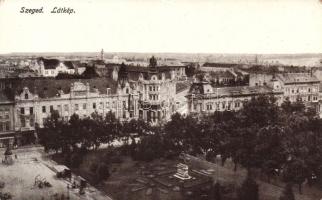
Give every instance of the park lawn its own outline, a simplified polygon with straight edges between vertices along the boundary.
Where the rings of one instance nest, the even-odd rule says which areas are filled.
[[[181,160],[177,159],[172,160],[160,159],[155,160],[149,163],[138,161],[133,161],[129,156],[120,156],[122,161],[121,163],[109,163],[110,172],[111,176],[106,180],[97,185],[95,181],[95,173],[91,172],[90,168],[92,163],[98,163],[107,162],[104,159],[104,154],[107,149],[101,149],[89,152],[85,155],[82,163],[78,169],[73,169],[74,172],[80,175],[104,192],[115,200],[124,200],[139,199],[146,200],[159,199],[164,200],[177,199],[181,199],[180,195],[176,195],[176,193],[170,192],[170,194],[165,195],[157,189],[153,189],[152,195],[146,195],[146,191],[148,187],[137,192],[132,192],[131,189],[138,184],[136,180],[139,176],[139,171],[143,168],[148,169],[157,166],[166,166],[173,167]],[[212,169],[216,172],[212,175],[214,180],[218,180],[221,185],[230,187],[235,191],[241,184],[246,176],[246,170],[239,167],[237,171],[234,171],[232,162],[228,160],[224,166],[213,164],[215,163],[204,162],[198,161],[189,161],[190,166],[195,169]],[[283,184],[280,180],[273,179],[270,184],[262,179],[257,178],[256,180],[259,185],[260,200],[278,200],[283,190]],[[303,194],[299,195],[296,184],[293,189],[293,190],[297,200],[313,200],[322,198],[322,191],[315,186],[310,188],[305,183],[303,186]]]

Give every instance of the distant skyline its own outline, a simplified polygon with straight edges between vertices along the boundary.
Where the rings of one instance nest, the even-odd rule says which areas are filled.
[[[179,53],[230,53],[267,54],[318,53],[322,53],[322,3],[318,0],[205,0],[201,1],[185,0],[124,0],[120,1],[114,0],[89,0],[85,1],[69,0],[5,0],[0,2],[0,53],[29,52],[98,52],[103,48],[105,52],[129,52],[156,53],[160,52]],[[75,9],[75,14],[54,14],[49,12],[55,7],[69,7]],[[21,7],[32,8],[38,8],[43,7],[44,13],[31,15],[20,13]]]

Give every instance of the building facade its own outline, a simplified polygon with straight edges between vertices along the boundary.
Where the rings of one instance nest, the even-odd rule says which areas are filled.
[[[194,114],[207,114],[212,113],[216,111],[236,111],[242,109],[243,105],[254,97],[261,95],[272,95],[276,98],[279,105],[282,103],[283,97],[283,92],[274,90],[267,86],[246,86],[228,87],[224,87],[216,88],[212,87],[210,83],[205,81],[202,81],[193,83],[187,96],[186,97],[188,100],[188,109],[189,113]]]
[[[73,114],[77,114],[81,117],[88,117],[95,112],[104,116],[109,112],[114,113],[116,117],[122,120],[128,120],[133,118],[137,118],[138,114],[137,106],[138,102],[138,94],[128,86],[117,89],[117,94],[112,94],[110,88],[106,88],[106,92],[102,93],[96,88],[91,88],[89,83],[85,84],[81,82],[73,82],[70,86],[70,92],[66,93],[61,89],[57,90],[56,96],[48,98],[42,98],[36,93],[32,93],[26,86],[20,94],[15,96],[15,116],[16,120],[15,127],[15,131],[26,131],[35,130],[35,126],[36,122],[42,128],[46,118],[50,116],[53,111],[57,111],[62,119],[68,121]]]
[[[13,145],[15,140],[15,134],[14,125],[15,121],[14,116],[14,102],[9,99],[4,93],[0,93],[0,148],[4,147],[8,145]]]

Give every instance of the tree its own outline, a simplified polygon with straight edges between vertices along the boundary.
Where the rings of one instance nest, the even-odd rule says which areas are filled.
[[[62,130],[63,122],[59,120],[59,114],[57,111],[53,111],[50,116],[50,117],[45,120],[44,124],[44,128],[40,129],[39,130],[39,134],[40,144],[41,144],[45,147],[45,151],[55,150],[57,154],[60,149],[61,149],[63,145],[61,141],[62,139],[62,133],[61,135]]]
[[[220,200],[222,199],[221,188],[221,186],[220,185],[217,181],[213,187],[213,199],[216,200]]]
[[[259,198],[258,190],[258,186],[256,182],[248,175],[247,177],[242,184],[241,188],[238,191],[238,195],[237,195],[239,200],[258,200]]]
[[[98,167],[96,173],[98,183],[99,182],[106,179],[110,176],[109,169],[108,165],[104,163],[101,163]]]
[[[288,185],[287,183],[282,194],[279,199],[280,200],[295,200],[295,199],[292,188],[292,184],[288,183]]]
[[[284,171],[283,177],[286,182],[290,182],[293,183],[298,184],[299,193],[302,194],[302,185],[308,175],[309,175],[308,172],[307,166],[304,160],[297,158],[289,158],[292,159],[286,165]]]

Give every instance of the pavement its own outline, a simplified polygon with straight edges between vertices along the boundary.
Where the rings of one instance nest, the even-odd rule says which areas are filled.
[[[14,163],[13,165],[7,165],[0,163],[0,180],[5,182],[5,186],[2,190],[2,192],[8,192],[13,195],[13,199],[22,200],[27,200],[31,199],[36,200],[55,199],[56,196],[61,197],[62,195],[66,198],[68,195],[71,200],[113,200],[94,187],[89,185],[85,190],[85,195],[79,195],[79,189],[67,189],[67,185],[72,185],[71,181],[64,179],[60,179],[56,178],[56,172],[53,167],[58,164],[46,157],[42,147],[38,146],[31,146],[12,150]],[[53,186],[46,188],[38,188],[35,184],[35,179],[37,175],[39,180],[40,179],[48,181]],[[5,149],[0,149],[0,156],[1,160],[4,159],[4,153]],[[78,177],[74,173],[71,177]],[[17,160],[15,157],[17,154]]]

